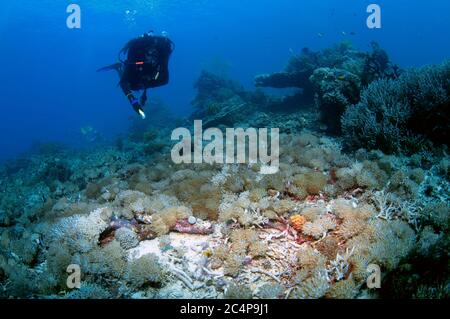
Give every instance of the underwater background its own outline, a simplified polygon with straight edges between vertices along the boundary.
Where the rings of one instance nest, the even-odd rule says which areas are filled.
[[[66,24],[68,0],[3,2],[0,14],[1,61],[0,92],[0,298],[102,299],[107,298],[252,298],[264,299],[343,298],[450,298],[449,258],[450,228],[449,118],[450,114],[450,45],[445,36],[450,33],[450,2],[440,0],[354,1],[233,0],[75,1],[81,7],[81,29],[69,29]],[[280,128],[280,168],[275,174],[261,174],[262,164],[173,164],[171,133],[177,127],[193,128],[194,120],[200,120],[207,127]],[[145,121],[136,115],[121,90],[116,72],[95,72],[117,61],[119,51],[128,41],[149,31],[166,32],[176,46],[170,60],[170,84],[148,91]],[[381,29],[367,28],[367,6],[375,2],[382,8]],[[82,283],[74,285],[70,275],[79,266]]]

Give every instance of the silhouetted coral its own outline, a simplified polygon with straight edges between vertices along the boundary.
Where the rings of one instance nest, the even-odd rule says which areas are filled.
[[[342,118],[342,123],[344,135],[347,144],[353,148],[362,147],[373,149],[380,149],[388,153],[397,153],[404,152],[410,154],[430,147],[429,141],[439,144],[447,144],[450,139],[448,135],[449,130],[450,98],[450,63],[406,71],[396,80],[381,79],[370,84],[362,93],[360,102],[347,108]]]

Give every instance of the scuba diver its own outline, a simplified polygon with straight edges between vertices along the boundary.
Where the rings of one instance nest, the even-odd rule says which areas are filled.
[[[147,100],[147,89],[166,85],[169,81],[169,74],[168,65],[170,56],[174,49],[174,44],[163,32],[162,36],[155,36],[152,31],[137,38],[130,40],[119,53],[119,62],[96,71],[115,70],[119,73],[120,80],[119,84],[135,111],[145,120],[145,115],[143,108]],[[133,91],[139,91],[144,90],[139,100],[134,96]],[[126,60],[122,60],[124,54],[128,54]]]

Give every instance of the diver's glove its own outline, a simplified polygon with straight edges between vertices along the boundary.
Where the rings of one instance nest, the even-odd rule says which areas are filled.
[[[141,105],[137,99],[133,99],[131,102],[132,105],[134,110],[143,118],[141,119],[145,119],[146,117],[145,113],[142,108]]]

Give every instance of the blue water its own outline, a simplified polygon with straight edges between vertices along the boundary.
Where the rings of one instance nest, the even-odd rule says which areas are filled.
[[[0,160],[12,158],[27,150],[33,141],[49,142],[58,141],[81,147],[87,142],[80,133],[80,126],[91,125],[108,138],[127,131],[130,116],[136,116],[117,85],[118,79],[115,73],[95,73],[99,67],[116,62],[117,53],[128,40],[151,29],[157,32],[166,31],[177,46],[170,63],[171,81],[167,86],[149,91],[150,99],[161,99],[176,115],[185,115],[192,111],[190,103],[195,93],[193,85],[202,68],[215,63],[229,65],[229,75],[251,89],[254,75],[281,70],[294,49],[296,53],[302,48],[321,49],[343,40],[351,40],[360,49],[369,49],[369,42],[377,40],[396,63],[405,67],[441,62],[450,56],[450,42],[445,40],[450,32],[450,1],[440,0],[325,0],[317,1],[295,0],[220,0],[210,1],[169,0],[109,1],[17,0],[2,2],[0,16],[1,61],[0,76]],[[365,23],[367,17],[366,8],[369,3],[378,3],[382,8],[382,29],[369,31]],[[79,31],[66,28],[66,6],[72,2],[80,5],[82,12],[82,27]]]

